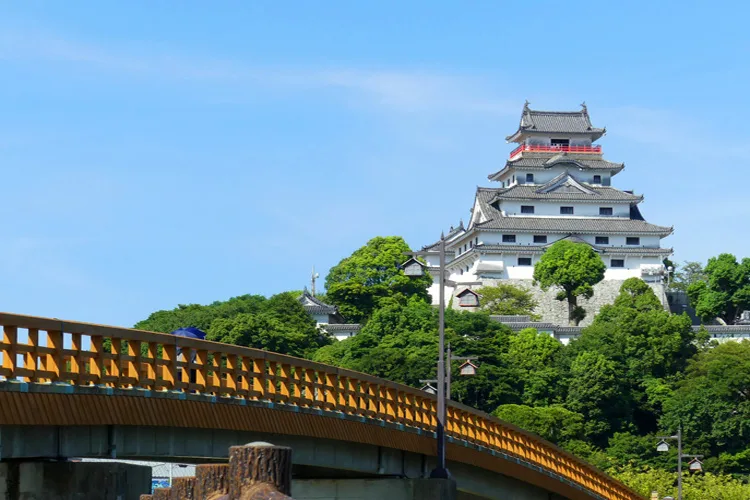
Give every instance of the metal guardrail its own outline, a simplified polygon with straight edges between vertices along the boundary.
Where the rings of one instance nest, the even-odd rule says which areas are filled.
[[[0,379],[16,379],[31,383],[66,383],[79,386],[100,385],[124,389],[143,389],[157,391],[191,391],[223,397],[243,398],[345,413],[432,431],[436,429],[437,402],[435,397],[417,389],[356,372],[266,351],[145,331],[45,318],[0,313],[0,324],[3,332],[0,344]],[[454,402],[449,402],[446,426],[448,436],[513,457],[591,492],[603,499],[629,500],[642,499],[637,493],[581,460],[534,435],[482,412]],[[26,338],[26,342],[19,342],[19,332]]]

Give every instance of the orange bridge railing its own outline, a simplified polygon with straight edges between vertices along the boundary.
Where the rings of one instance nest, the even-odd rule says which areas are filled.
[[[237,397],[346,413],[433,431],[436,427],[436,398],[420,390],[367,375],[301,359],[260,350],[145,331],[5,313],[0,313],[0,324],[3,332],[0,347],[0,380],[15,379],[31,383],[61,382],[76,385],[105,385],[116,388],[137,388],[158,391],[192,391],[224,397]],[[605,499],[629,500],[642,499],[639,495],[595,468],[536,436],[477,410],[449,401],[446,429],[448,436],[509,455],[561,477]]]

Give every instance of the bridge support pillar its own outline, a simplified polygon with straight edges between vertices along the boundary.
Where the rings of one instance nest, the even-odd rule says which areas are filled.
[[[452,480],[430,479],[398,479],[394,478],[382,479],[326,479],[294,480],[292,490],[292,497],[296,500],[448,500],[457,500],[456,482]]]
[[[13,461],[0,463],[0,500],[138,500],[141,494],[150,493],[151,487],[151,468],[137,465],[114,463],[73,462],[63,461],[34,462]]]

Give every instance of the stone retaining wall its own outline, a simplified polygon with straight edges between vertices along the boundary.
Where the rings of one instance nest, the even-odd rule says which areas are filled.
[[[557,290],[551,289],[545,292],[538,287],[533,285],[533,280],[527,279],[511,279],[495,280],[487,279],[483,281],[485,286],[491,286],[501,283],[509,284],[532,291],[533,298],[539,303],[535,313],[541,316],[541,321],[563,326],[568,326],[568,316],[567,301],[560,301],[556,300]],[[579,304],[588,312],[586,317],[579,326],[586,326],[592,323],[594,317],[603,305],[613,303],[624,280],[605,280],[594,286],[594,296],[590,299],[579,299]],[[659,283],[648,283],[667,309],[668,306],[664,284]],[[458,299],[454,296],[453,300],[454,308],[458,309]],[[458,292],[466,287],[457,287]],[[471,288],[476,289],[481,287],[476,285]]]

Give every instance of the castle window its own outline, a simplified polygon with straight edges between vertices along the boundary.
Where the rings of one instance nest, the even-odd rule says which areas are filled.
[[[608,245],[609,243],[609,238],[605,236],[596,236],[595,239],[595,243],[598,245]]]
[[[551,139],[551,146],[555,147],[556,146],[569,146],[570,140],[568,139]]]
[[[533,238],[534,243],[547,243],[547,236],[545,235],[534,235]]]
[[[599,215],[602,216],[609,216],[613,215],[613,208],[611,207],[600,207],[599,210]]]
[[[610,267],[615,268],[625,268],[624,259],[611,259],[610,263]]]
[[[515,243],[516,241],[516,235],[514,235],[504,234],[502,237],[502,242],[507,243]]]
[[[480,244],[478,242],[478,237],[476,237],[475,240],[475,245],[476,245]]]
[[[529,183],[534,183],[534,174],[528,173],[526,175],[526,182]]]
[[[638,237],[627,237],[626,240],[626,245],[640,245],[640,238]]]
[[[602,179],[601,176],[602,175],[594,175],[593,178],[593,183],[596,184],[601,184]]]
[[[533,206],[526,206],[522,205],[521,208],[521,213],[524,214],[534,214],[534,210],[536,208]]]
[[[573,215],[574,213],[574,207],[570,206],[564,206],[560,207],[560,214],[567,215]]]
[[[532,264],[532,259],[529,257],[519,257],[518,260],[518,265],[521,266],[531,266]]]

